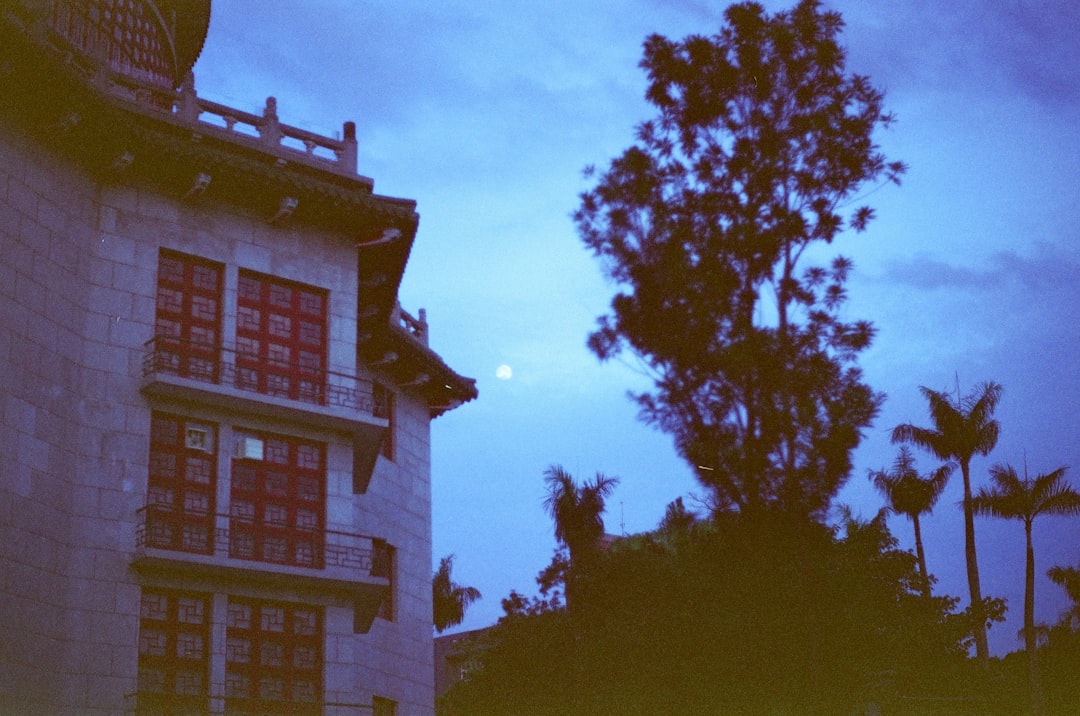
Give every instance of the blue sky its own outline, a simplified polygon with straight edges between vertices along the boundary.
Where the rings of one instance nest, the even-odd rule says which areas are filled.
[[[544,467],[557,462],[582,479],[600,471],[622,479],[605,515],[609,533],[653,529],[669,501],[698,489],[667,437],[638,423],[625,391],[647,387],[630,362],[601,364],[584,348],[585,337],[615,291],[577,238],[571,220],[587,164],[602,167],[632,142],[634,125],[653,115],[643,99],[645,78],[638,66],[643,38],[654,31],[672,38],[716,32],[726,3],[683,0],[518,3],[217,0],[195,81],[200,95],[254,113],[274,94],[282,122],[332,136],[347,119],[358,123],[360,173],[375,178],[377,193],[417,199],[422,222],[400,293],[406,310],[427,309],[433,345],[457,371],[477,378],[481,398],[433,423],[434,556],[456,553],[455,578],[484,592],[462,628],[482,627],[500,616],[499,600],[514,589],[530,592],[555,543],[542,507]],[[827,4],[844,13],[850,70],[870,75],[899,122],[878,138],[888,156],[911,165],[902,187],[884,187],[867,198],[878,214],[865,234],[840,237],[834,249],[855,259],[848,312],[876,323],[879,338],[861,361],[869,381],[889,398],[855,457],[855,471],[839,499],[869,518],[882,503],[866,481],[866,470],[888,466],[895,454],[887,433],[898,422],[927,423],[918,385],[949,391],[991,379],[1004,384],[1001,442],[991,456],[972,463],[976,487],[997,460],[1042,473],[1067,464],[1080,472],[1080,338],[1080,256],[1074,246],[1080,212],[1080,122],[1080,7],[1070,0],[980,0],[848,1]],[[979,519],[976,524],[984,594],[1008,598],[1009,622],[991,630],[991,646],[998,654],[1021,647],[1024,548],[1022,525]],[[959,477],[950,485],[924,528],[928,562],[939,592],[966,598]],[[1042,576],[1050,565],[1080,563],[1080,521],[1048,518],[1036,523],[1037,621],[1054,622],[1066,603],[1062,591]],[[905,547],[912,547],[911,524],[896,518],[890,524]],[[495,377],[500,364],[513,368],[509,381]]]

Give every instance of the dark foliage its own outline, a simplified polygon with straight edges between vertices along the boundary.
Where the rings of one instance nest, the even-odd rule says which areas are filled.
[[[775,504],[794,514],[821,516],[851,470],[850,453],[877,412],[881,398],[866,385],[853,361],[870,343],[874,329],[865,321],[848,322],[840,316],[851,262],[838,257],[826,266],[799,266],[814,244],[829,244],[845,226],[861,232],[873,214],[867,206],[841,214],[862,187],[880,180],[897,180],[905,166],[886,160],[871,136],[891,119],[882,110],[882,96],[866,78],[845,72],[845,53],[838,41],[843,22],[837,13],[823,11],[816,0],[803,0],[792,10],[769,16],[756,2],[731,6],[717,36],[692,36],[676,43],[655,34],[647,39],[641,65],[649,79],[647,98],[658,110],[657,118],[639,125],[636,144],[615,159],[592,190],[584,193],[574,217],[582,238],[621,289],[588,344],[604,360],[626,348],[641,357],[653,375],[656,390],[636,396],[643,418],[673,435],[679,450],[723,504],[750,512]]]
[[[965,646],[970,627],[964,616],[951,613],[956,599],[922,597],[913,555],[897,549],[881,515],[867,523],[849,520],[841,535],[819,524],[767,511],[754,516],[731,514],[682,532],[676,540],[666,532],[621,539],[583,577],[573,611],[515,594],[503,603],[508,613],[492,631],[479,657],[481,668],[448,692],[439,705],[440,714],[847,713],[858,705],[899,703],[901,695],[928,693],[951,698],[975,697],[969,680],[953,679],[966,670]]]

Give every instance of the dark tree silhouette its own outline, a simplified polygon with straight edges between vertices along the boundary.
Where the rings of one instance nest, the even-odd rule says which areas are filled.
[[[657,528],[658,532],[675,535],[687,534],[698,522],[698,516],[692,511],[686,508],[682,497],[680,496],[666,506],[664,515]]]
[[[544,507],[553,520],[556,540],[567,547],[569,562],[566,569],[566,604],[570,605],[574,583],[582,571],[586,569],[597,553],[600,539],[604,533],[603,513],[606,499],[618,483],[618,478],[597,474],[592,482],[586,481],[579,486],[571,475],[560,465],[552,465],[543,472],[548,493],[544,501]]]
[[[460,585],[452,580],[453,554],[441,558],[439,567],[432,577],[433,603],[433,621],[436,631],[440,633],[446,629],[461,623],[468,607],[483,596],[475,587]]]
[[[927,567],[919,519],[922,514],[929,513],[940,496],[953,469],[952,463],[946,463],[927,476],[919,475],[910,451],[905,445],[900,450],[890,470],[871,471],[869,476],[875,486],[887,501],[890,509],[896,513],[906,515],[913,523],[917,557],[922,583],[922,593],[928,598],[931,594],[930,576]]]
[[[975,617],[974,634],[977,658],[985,664],[990,663],[986,631],[986,621],[982,617],[983,604],[978,569],[974,525],[970,473],[970,462],[975,454],[987,455],[997,443],[1000,427],[992,416],[1001,397],[1002,387],[995,382],[986,382],[979,385],[968,395],[953,401],[948,393],[935,391],[924,386],[920,390],[928,402],[933,427],[927,428],[906,424],[897,425],[892,432],[893,443],[903,442],[917,445],[942,460],[955,460],[960,464],[963,481],[963,502],[965,533],[965,552],[971,611]]]
[[[1042,701],[1038,675],[1036,635],[1034,612],[1035,569],[1032,536],[1033,520],[1040,515],[1080,515],[1080,495],[1064,480],[1065,466],[1030,479],[1026,475],[1022,480],[1009,464],[997,464],[990,468],[992,487],[982,487],[972,500],[972,509],[978,514],[1022,521],[1025,529],[1026,551],[1024,626],[1025,649],[1028,656],[1032,706],[1035,713],[1042,713]]]
[[[879,704],[881,713],[908,713],[919,698],[900,701],[900,697],[943,697],[964,708],[975,691],[962,645],[968,620],[952,613],[957,599],[919,595],[915,556],[898,548],[882,513],[866,522],[847,515],[840,530],[768,510],[756,516],[733,513],[702,521],[678,539],[661,532],[629,536],[598,555],[588,575],[590,589],[582,591],[571,610],[553,609],[513,592],[504,603],[506,613],[476,656],[481,668],[449,691],[439,705],[443,714],[835,714],[869,712],[870,703]]]
[[[831,498],[850,474],[850,454],[876,413],[881,398],[864,383],[853,359],[870,344],[874,330],[866,321],[845,322],[840,316],[851,261],[838,257],[827,266],[800,266],[813,244],[829,244],[846,226],[861,232],[874,213],[866,206],[841,215],[868,182],[899,179],[905,165],[887,161],[871,135],[892,119],[882,111],[883,97],[865,77],[848,73],[839,37],[843,24],[839,13],[824,11],[816,0],[802,0],[791,10],[770,15],[756,2],[728,7],[720,33],[673,42],[656,34],[646,39],[641,66],[648,75],[647,97],[659,115],[637,127],[637,143],[614,160],[593,189],[584,193],[574,218],[582,239],[621,288],[588,343],[602,360],[628,349],[642,359],[654,381],[654,391],[636,395],[643,419],[674,435],[677,448],[724,505],[751,513],[773,505],[790,512],[822,518]]]
[[[1065,589],[1072,603],[1071,607],[1063,616],[1063,624],[1071,630],[1074,623],[1080,623],[1080,567],[1072,567],[1054,566],[1046,572],[1051,581]]]

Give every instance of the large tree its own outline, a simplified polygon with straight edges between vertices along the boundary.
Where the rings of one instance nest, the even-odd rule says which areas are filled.
[[[921,427],[907,423],[896,426],[891,434],[893,442],[911,443],[924,449],[942,460],[955,460],[960,464],[963,481],[963,504],[965,531],[965,552],[971,611],[976,618],[974,637],[977,657],[987,665],[989,657],[985,620],[981,618],[983,606],[978,568],[972,502],[970,463],[975,454],[987,455],[997,443],[1000,427],[993,415],[1002,393],[1002,386],[993,382],[983,382],[967,395],[953,400],[949,394],[921,386],[920,390],[928,402],[932,427]]]
[[[952,463],[946,463],[927,475],[920,475],[910,450],[905,446],[900,448],[891,470],[870,471],[869,476],[874,485],[886,499],[891,510],[912,520],[923,595],[929,597],[931,593],[930,577],[927,568],[924,547],[921,534],[920,515],[930,512],[943,490],[954,467]]]
[[[673,41],[655,34],[646,39],[641,66],[648,75],[647,97],[659,116],[638,126],[636,144],[617,157],[591,190],[584,192],[574,216],[580,235],[621,289],[588,344],[602,360],[628,349],[641,358],[655,382],[653,391],[636,395],[643,419],[673,434],[678,449],[725,506],[752,513],[774,504],[790,512],[820,517],[851,470],[850,453],[876,413],[881,398],[866,385],[853,361],[874,336],[870,323],[840,318],[851,262],[843,257],[808,266],[814,245],[829,244],[847,226],[861,232],[873,214],[868,207],[851,207],[867,184],[900,178],[904,164],[887,161],[873,138],[874,130],[892,120],[883,110],[883,98],[866,77],[848,73],[839,37],[843,24],[839,13],[824,11],[816,0],[802,0],[792,10],[769,15],[757,2],[730,6],[718,35]]]
[[[1014,468],[1007,464],[995,464],[990,470],[992,485],[982,487],[972,500],[972,507],[975,513],[1007,519],[1015,519],[1023,522],[1026,536],[1026,552],[1024,626],[1025,649],[1028,655],[1031,692],[1034,713],[1041,713],[1042,705],[1038,674],[1034,612],[1035,569],[1032,535],[1033,520],[1040,515],[1080,515],[1080,495],[1064,480],[1065,467],[1031,478],[1020,478]]]

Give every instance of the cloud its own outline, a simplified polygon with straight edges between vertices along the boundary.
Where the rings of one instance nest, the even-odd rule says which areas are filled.
[[[932,0],[898,3],[869,3],[847,0],[831,3],[840,9],[849,25],[844,39],[850,45],[853,64],[890,92],[901,94],[933,88],[944,91],[968,94],[1002,93],[1026,97],[1048,108],[1063,109],[1080,105],[1080,45],[1075,41],[1080,28],[1080,6],[1071,0],[997,2],[991,3],[969,0],[943,3]]]
[[[985,266],[958,265],[924,254],[908,259],[889,262],[883,280],[923,290],[956,289],[969,292],[983,292],[991,290],[1000,297],[1003,292],[1022,290],[1027,303],[1037,302],[1046,307],[1060,304],[1071,294],[1080,300],[1080,260],[1051,243],[1042,242],[1032,245],[1032,255],[1024,255],[1012,250],[992,254]],[[1039,300],[1044,293],[1047,300]]]

